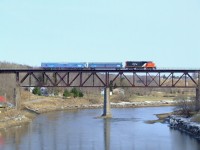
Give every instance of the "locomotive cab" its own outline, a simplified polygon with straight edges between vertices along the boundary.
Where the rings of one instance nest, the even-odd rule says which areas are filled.
[[[145,68],[146,66],[147,71],[149,69],[153,69],[151,70],[156,69],[156,66],[154,62],[147,62]]]

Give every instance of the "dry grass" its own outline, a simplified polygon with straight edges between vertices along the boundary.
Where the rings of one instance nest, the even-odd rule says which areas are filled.
[[[155,101],[168,100],[172,100],[174,99],[170,97],[156,96],[135,96],[131,101],[139,102],[146,101]]]
[[[51,111],[56,110],[60,110],[64,108],[68,108],[79,107],[83,105],[90,105],[91,103],[90,101],[83,98],[73,98],[67,99],[57,98],[47,97],[45,98],[36,100],[23,103],[24,107],[39,113]]]
[[[1,113],[0,114],[0,128],[6,128],[19,125],[30,122],[35,115],[25,111],[19,111],[15,109],[10,109],[5,111]]]
[[[198,122],[199,124],[200,120],[200,113],[198,113],[194,115],[193,116],[191,120],[195,122]]]

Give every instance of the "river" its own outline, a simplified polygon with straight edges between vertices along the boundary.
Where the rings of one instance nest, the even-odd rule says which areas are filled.
[[[6,130],[0,131],[0,150],[200,150],[200,142],[186,134],[169,128],[167,124],[158,123],[150,124],[145,123],[145,121],[157,119],[154,114],[164,113],[172,111],[174,107],[148,107],[146,108],[128,108],[112,109],[113,118],[109,119],[96,118],[102,114],[102,109],[89,109],[54,112],[38,115],[30,124],[12,128]]]

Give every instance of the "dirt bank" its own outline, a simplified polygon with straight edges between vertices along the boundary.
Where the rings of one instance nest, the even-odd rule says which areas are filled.
[[[8,128],[14,126],[19,126],[19,125],[31,122],[34,117],[36,116],[36,114],[28,112],[29,111],[21,110],[21,111],[14,109],[6,109],[8,110],[1,111],[0,116],[0,129],[3,129]]]
[[[75,109],[94,108],[101,108],[103,107],[103,103],[93,104],[88,100],[83,98],[79,98],[67,99],[57,98],[51,99],[47,98],[49,99],[40,99],[24,103],[23,106],[25,109],[30,110],[39,114],[51,111],[61,110],[68,109]],[[150,101],[132,102],[116,102],[118,103],[111,102],[111,107],[114,108],[135,107],[146,107],[165,106],[169,106],[176,105],[177,101],[169,100],[162,100],[160,101]]]

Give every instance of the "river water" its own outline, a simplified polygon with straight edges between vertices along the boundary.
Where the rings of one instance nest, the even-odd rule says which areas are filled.
[[[174,107],[148,107],[146,108],[134,108],[112,109],[113,118],[109,119],[96,118],[102,114],[102,109],[87,109],[81,110],[53,112],[40,115],[29,124],[18,127],[11,128],[4,131],[0,131],[0,150],[200,150],[200,142],[193,138],[185,134],[175,130],[170,129],[167,124],[158,123],[150,124],[145,123],[145,121],[157,119],[154,114],[164,113],[172,111]]]

